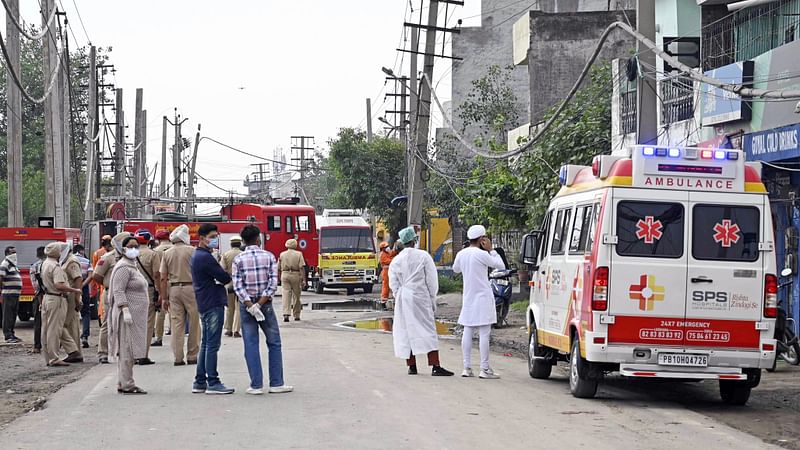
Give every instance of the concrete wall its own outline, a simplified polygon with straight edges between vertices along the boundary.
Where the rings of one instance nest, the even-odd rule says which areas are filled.
[[[528,71],[530,79],[530,123],[539,123],[546,111],[564,98],[576,80],[595,48],[601,35],[610,23],[618,21],[630,20],[635,26],[635,11],[609,11],[565,13],[551,14],[531,10],[529,14],[531,35],[528,56]],[[622,58],[630,56],[635,48],[634,39],[620,32],[614,32],[606,42],[600,55],[599,61],[609,61],[615,58]]]

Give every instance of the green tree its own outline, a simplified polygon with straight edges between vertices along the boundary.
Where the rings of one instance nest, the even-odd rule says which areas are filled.
[[[391,205],[391,199],[404,193],[404,182],[406,175],[404,146],[400,141],[391,138],[374,136],[371,143],[367,143],[366,133],[360,130],[351,128],[342,128],[335,139],[330,141],[330,153],[327,161],[328,167],[336,181],[336,190],[330,197],[332,205],[349,208],[364,209],[383,220],[387,225],[390,231],[395,232],[406,225],[405,212]]]

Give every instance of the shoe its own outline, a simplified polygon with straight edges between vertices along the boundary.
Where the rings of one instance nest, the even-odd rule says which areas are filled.
[[[82,338],[81,343],[82,348],[89,348],[89,344],[87,339],[83,339]]]
[[[165,332],[165,335],[170,336],[172,334],[170,330],[169,330]]]
[[[197,364],[197,360],[187,360],[187,364],[190,365],[195,365]]]
[[[84,360],[80,353],[76,351],[69,354],[68,354],[67,358],[64,359],[64,362],[69,363],[82,363]]]
[[[227,331],[223,334],[227,337],[232,337],[233,335],[233,333],[231,331]]]
[[[475,376],[472,369],[470,368],[465,368],[462,372],[461,377],[473,377]]]
[[[301,320],[300,317],[295,317],[294,320],[296,321],[300,321]]]
[[[151,346],[154,347],[159,347],[163,346],[163,343],[161,339],[157,339],[157,340],[152,341]]]
[[[221,383],[216,385],[208,387],[205,392],[208,395],[233,394],[235,391],[235,389],[226,387],[224,384]]]
[[[288,393],[293,391],[293,386],[283,385],[282,386],[272,387],[269,388],[269,393],[272,394],[284,393]]]
[[[249,387],[246,390],[247,395],[248,394],[255,395],[262,395],[264,392],[262,388],[255,388]]]
[[[479,378],[486,379],[498,379],[501,377],[497,374],[492,371],[491,367],[486,369],[482,369],[480,373],[479,374]]]
[[[283,321],[285,322],[289,322],[290,320],[289,321],[289,317],[288,315],[284,315]]]
[[[57,361],[54,363],[48,364],[48,366],[53,367],[63,367],[70,366],[70,364],[63,361]]]
[[[182,366],[186,365],[186,363],[182,361],[178,361],[173,363],[174,366]]]
[[[136,364],[141,365],[150,365],[155,364],[155,362],[148,358],[142,358],[136,360]]]
[[[104,356],[102,356],[98,358],[98,362],[101,364],[109,364],[109,362],[108,357]]]
[[[242,336],[240,332],[234,332],[233,337],[236,338],[241,338]]]
[[[5,339],[5,343],[10,344],[17,344],[21,343],[21,340],[17,338],[13,337],[10,337]]]
[[[35,348],[30,352],[34,354],[39,354],[41,353],[41,349],[39,348]]]
[[[207,389],[207,385],[205,384],[199,385],[201,384],[195,384],[193,383],[191,392],[194,394],[195,393],[206,393]]]
[[[408,375],[417,375],[418,373],[417,366],[415,365],[411,365],[409,366],[408,367]]]
[[[455,374],[452,372],[447,370],[442,367],[437,365],[438,366],[433,366],[432,371],[432,376],[452,376]]]

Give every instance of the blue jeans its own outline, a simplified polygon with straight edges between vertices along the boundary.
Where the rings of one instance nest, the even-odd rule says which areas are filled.
[[[82,308],[80,312],[81,318],[81,325],[82,329],[81,338],[87,340],[90,335],[91,309],[91,299],[89,293],[89,287],[88,285],[82,288]]]
[[[197,385],[202,385],[215,386],[221,384],[217,369],[218,352],[220,347],[223,323],[224,321],[224,306],[216,306],[200,314],[202,329],[202,337],[198,359],[196,375],[194,383]]]
[[[265,333],[268,352],[269,387],[278,387],[284,384],[283,375],[281,341],[278,325],[272,303],[261,306],[261,310],[265,317],[264,321],[258,322],[240,302],[241,331],[244,344],[244,354],[251,382],[250,387],[256,389],[263,388],[263,377],[259,346],[259,327]]]

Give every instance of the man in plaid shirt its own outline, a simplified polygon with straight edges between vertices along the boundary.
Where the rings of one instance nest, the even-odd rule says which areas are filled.
[[[272,296],[277,288],[277,262],[273,254],[261,249],[261,233],[258,227],[249,224],[243,228],[240,234],[246,248],[234,260],[232,266],[232,275],[234,290],[240,302],[241,330],[244,343],[245,357],[251,382],[246,392],[253,395],[263,394],[263,376],[259,346],[259,327],[265,333],[268,351],[268,363],[270,384],[269,393],[283,393],[292,391],[293,387],[284,384],[283,375],[281,342],[277,319],[273,309]]]

